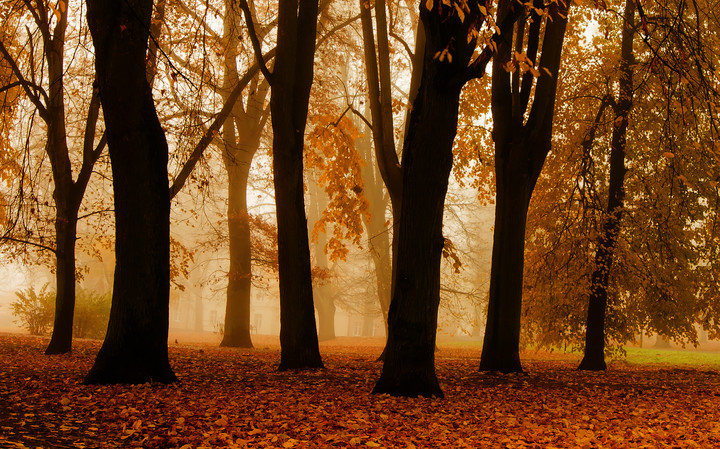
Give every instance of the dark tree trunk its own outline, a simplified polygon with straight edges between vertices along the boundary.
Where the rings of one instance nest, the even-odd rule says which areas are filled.
[[[92,171],[93,166],[104,146],[103,138],[97,148],[93,146],[99,110],[99,97],[93,92],[88,110],[82,154],[82,165],[76,181],[73,180],[72,167],[69,157],[66,131],[64,98],[65,92],[63,80],[64,70],[64,45],[67,20],[67,11],[61,11],[51,37],[44,34],[45,44],[45,57],[47,62],[49,83],[47,108],[40,113],[47,125],[47,135],[46,152],[50,161],[55,188],[53,195],[56,208],[55,228],[56,232],[56,297],[53,333],[45,354],[57,354],[70,352],[72,347],[73,323],[76,284],[75,273],[75,247],[77,232],[78,211]]]
[[[151,91],[146,76],[145,61],[152,4],[151,0],[132,0],[121,2],[107,2],[99,0],[88,0],[88,23],[95,47],[97,82],[104,113],[113,174],[116,227],[116,263],[112,304],[106,337],[85,382],[90,384],[164,382],[172,382],[177,380],[169,364],[167,347],[169,292],[169,215],[170,209],[167,167],[168,147],[156,113]]]
[[[541,31],[542,20],[534,9],[530,14],[531,21],[523,14],[517,22],[514,42],[504,39],[500,41],[493,66],[492,109],[494,124],[493,137],[495,144],[496,190],[496,217],[494,234],[488,312],[480,367],[481,371],[513,372],[522,370],[519,357],[520,325],[522,298],[525,235],[527,211],[532,193],[550,148],[555,97],[568,10],[568,4],[550,4],[544,35]],[[525,53],[532,62],[541,54],[538,66],[548,70],[551,74],[541,73],[536,82],[531,72],[521,72],[517,61],[512,58],[512,53]],[[518,6],[510,0],[502,0],[498,7],[498,17],[502,23]],[[517,68],[511,73],[504,69],[509,62]],[[536,2],[537,8],[544,5],[540,2]]]
[[[619,86],[619,97],[614,106],[615,118],[611,140],[610,173],[608,188],[608,201],[605,218],[603,222],[595,257],[595,268],[591,278],[590,294],[588,308],[584,356],[578,368],[582,370],[605,370],[605,322],[608,299],[609,280],[613,262],[615,247],[620,229],[624,200],[625,157],[627,126],[633,99],[633,52],[635,1],[628,0],[625,5],[622,35]]]
[[[525,238],[527,211],[534,183],[527,172],[525,153],[526,145],[523,141],[511,143],[510,148],[498,148],[500,144],[496,141],[496,182],[497,188],[493,247],[488,311],[480,369],[507,372],[522,371],[519,356],[519,345]],[[492,298],[502,298],[502,304]]]
[[[384,355],[383,371],[372,392],[411,397],[424,396],[444,397],[435,373],[434,358],[439,300],[441,255],[444,244],[442,230],[444,203],[452,161],[452,145],[456,133],[460,90],[469,78],[465,74],[475,46],[475,41],[467,42],[467,24],[481,16],[478,10],[473,10],[463,22],[436,3],[430,12],[423,2],[420,7],[420,14],[426,34],[425,56],[421,82],[413,104],[403,152],[402,197],[398,228],[394,288],[388,316],[388,338]],[[452,44],[451,55],[444,58],[435,57],[441,52]]]
[[[446,89],[444,81],[436,72],[426,74],[421,85],[420,92],[414,105],[404,156],[404,193],[398,239],[398,252],[395,289],[388,316],[389,331],[382,374],[372,392],[414,397],[419,396],[444,396],[435,375],[434,356],[439,300],[441,255],[444,244],[442,229],[444,202],[452,160],[452,144],[455,134],[460,89]]]
[[[320,356],[314,311],[307,221],[305,211],[303,176],[303,158],[304,138],[310,89],[312,84],[318,4],[317,0],[281,0],[279,4],[277,50],[271,84],[271,110],[273,133],[273,168],[278,228],[278,251],[281,327],[280,335],[281,351],[280,370],[292,369],[321,368],[323,364]]]
[[[72,347],[73,320],[75,301],[75,243],[78,211],[82,197],[77,198],[74,191],[70,161],[68,157],[69,152],[66,139],[64,97],[62,77],[64,44],[53,41],[51,47],[46,49],[50,81],[48,113],[49,117],[46,150],[51,162],[55,187],[53,194],[56,210],[55,226],[56,236],[56,298],[54,324],[51,340],[45,352],[47,354],[57,354],[70,352]]]
[[[72,347],[73,321],[75,302],[76,281],[75,274],[75,249],[77,218],[77,209],[67,214],[62,214],[59,206],[55,225],[56,233],[56,297],[54,323],[52,337],[44,354],[58,354],[70,352]]]

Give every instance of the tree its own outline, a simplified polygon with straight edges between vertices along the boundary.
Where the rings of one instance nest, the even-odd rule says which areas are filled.
[[[697,324],[712,334],[716,333],[717,280],[713,274],[714,234],[717,170],[714,163],[715,115],[708,106],[718,94],[703,80],[707,65],[713,60],[706,46],[714,44],[716,23],[703,2],[694,3],[696,9],[686,15],[683,4],[669,2],[638,10],[635,32],[644,42],[634,47],[631,68],[638,76],[633,86],[632,115],[626,133],[624,190],[622,216],[613,247],[613,263],[608,278],[604,326],[604,356],[645,332],[658,333],[680,344],[697,343]],[[587,21],[597,21],[599,32],[592,37],[593,53],[571,41],[565,59],[578,62],[563,73],[563,98],[557,109],[561,127],[555,131],[553,155],[549,159],[546,173],[566,173],[571,176],[541,176],[530,219],[535,230],[529,240],[527,298],[523,313],[527,337],[545,345],[583,347],[596,254],[607,249],[597,245],[608,219],[607,202],[612,196],[608,173],[613,165],[613,138],[618,136],[617,110],[622,66],[621,33],[628,32],[622,17],[610,4],[604,9],[579,8],[587,17],[573,21],[576,29],[585,29]],[[700,19],[702,30],[698,32],[695,16]],[[576,31],[574,39],[584,39]]]
[[[261,135],[268,117],[268,112],[263,105],[269,87],[267,81],[259,82],[256,76],[249,87],[245,106],[242,99],[236,101],[232,110],[231,119],[223,124],[222,138],[223,162],[228,174],[228,222],[230,263],[228,275],[227,297],[223,339],[219,346],[238,347],[253,347],[250,335],[250,293],[252,284],[250,224],[246,196],[249,172],[253,157],[259,147]],[[233,86],[240,84],[237,68],[237,51],[239,31],[236,24],[237,15],[233,8],[232,2],[226,2],[224,21],[225,56],[224,61],[223,100],[227,102]]]
[[[42,79],[35,79],[35,67],[28,67],[29,77],[24,74],[18,62],[18,57],[11,54],[9,49],[0,40],[0,53],[12,69],[13,75],[29,100],[37,109],[47,128],[45,150],[51,165],[54,187],[53,198],[56,206],[55,229],[55,243],[53,247],[42,245],[55,254],[56,292],[55,316],[52,336],[45,354],[69,353],[72,346],[73,318],[75,303],[76,280],[75,251],[79,210],[95,163],[106,145],[104,136],[96,143],[96,132],[100,103],[97,95],[94,91],[88,107],[83,140],[81,145],[82,163],[76,179],[73,179],[73,168],[66,121],[65,95],[67,91],[65,87],[66,62],[65,55],[66,32],[68,25],[68,6],[64,1],[56,8],[43,2],[23,1],[24,5],[41,37],[42,57],[47,65],[47,75]],[[43,87],[39,83],[46,84],[47,88]]]
[[[493,83],[492,90],[493,137],[495,144],[496,209],[487,321],[479,370],[510,372],[522,370],[519,358],[520,323],[522,302],[524,249],[527,213],[532,193],[551,145],[553,113],[569,4],[561,0],[552,3],[543,11],[543,2],[535,2],[527,13],[523,12],[516,25],[513,41],[504,38],[498,45],[498,53],[492,68]],[[503,0],[498,5],[498,19],[502,19],[515,7],[513,1]],[[538,52],[540,58],[535,69]]]
[[[452,161],[452,144],[456,133],[460,93],[467,80],[481,77],[501,36],[510,31],[517,15],[513,14],[503,15],[499,33],[494,35],[492,44],[485,47],[479,56],[472,58],[490,3],[455,1],[447,9],[444,3],[428,1],[420,4],[420,16],[426,35],[422,76],[417,95],[414,100],[403,148],[403,189],[398,238],[394,289],[388,317],[389,332],[382,374],[372,392],[404,396],[443,396],[434,371],[434,358],[440,285],[440,264],[445,241],[442,232],[444,203]],[[521,9],[513,6],[504,9]]]
[[[621,47],[620,70],[618,82],[618,95],[613,104],[614,119],[611,142],[609,187],[606,215],[603,221],[601,233],[596,244],[595,268],[591,277],[584,356],[579,366],[582,370],[606,370],[605,358],[605,319],[608,296],[609,277],[612,268],[615,248],[621,222],[624,199],[625,156],[626,152],[627,131],[633,100],[634,89],[632,65],[634,61],[633,43],[635,32],[635,0],[627,0],[624,9]]]
[[[252,21],[247,2],[241,3],[246,17],[255,53],[264,75],[271,85],[271,119],[273,131],[273,171],[278,229],[278,255],[281,320],[280,340],[281,344],[281,360],[278,370],[316,368],[322,368],[323,364],[320,356],[315,322],[307,221],[305,209],[303,178],[303,152],[309,97],[313,79],[313,69],[318,12],[318,0],[280,0],[278,7],[278,26],[275,62],[272,75],[265,66],[260,53],[260,44],[252,26]]]
[[[116,3],[88,0],[87,18],[95,49],[97,84],[105,118],[109,151],[112,165],[115,200],[116,238],[116,263],[111,311],[106,337],[93,366],[84,381],[89,384],[118,383],[173,382],[177,380],[169,364],[167,347],[169,290],[169,268],[169,224],[170,202],[167,167],[168,146],[157,116],[151,91],[147,78],[145,60],[147,53],[150,22],[153,4],[151,0],[139,0]]]

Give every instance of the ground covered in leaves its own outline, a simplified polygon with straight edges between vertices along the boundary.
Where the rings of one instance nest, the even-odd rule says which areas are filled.
[[[211,346],[170,345],[170,358],[180,382],[172,385],[108,386],[86,386],[81,383],[99,348],[99,341],[76,341],[72,355],[42,356],[47,340],[17,335],[0,335],[0,447],[35,448],[112,447],[189,448],[208,447],[501,447],[514,448],[587,447],[720,447],[720,374],[712,370],[615,364],[605,373],[577,372],[577,359],[534,353],[524,354],[525,373],[509,375],[478,373],[479,350],[442,348],[437,352],[437,370],[446,399],[411,399],[369,394],[382,366],[375,360],[382,347],[348,340],[322,346],[326,369],[308,372],[276,372],[280,348],[270,343],[253,350],[222,349]]]

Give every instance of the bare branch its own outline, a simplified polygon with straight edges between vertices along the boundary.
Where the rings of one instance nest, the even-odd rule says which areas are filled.
[[[218,112],[215,119],[193,150],[190,156],[173,182],[170,188],[170,199],[174,198],[184,185],[196,165],[202,157],[205,150],[210,144],[219,132],[220,128],[229,116],[234,106],[241,94],[243,90],[260,70],[258,62],[249,69],[235,87],[228,97],[220,112]],[[264,60],[269,60],[275,56],[275,49],[272,49],[261,58]]]
[[[262,49],[255,27],[250,9],[247,0],[240,0],[240,6],[244,14],[246,22],[248,28],[248,32],[253,48],[258,66],[260,70],[271,85],[272,85],[272,75],[265,63],[265,60],[262,54]]]

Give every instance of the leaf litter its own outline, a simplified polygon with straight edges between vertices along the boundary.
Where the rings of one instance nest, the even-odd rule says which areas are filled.
[[[264,447],[280,448],[325,447],[493,447],[516,448],[588,447],[599,448],[644,447],[720,447],[720,373],[710,370],[612,364],[607,372],[579,372],[576,358],[534,353],[523,354],[525,374],[478,373],[478,350],[440,348],[435,365],[446,399],[413,399],[369,394],[383,366],[376,359],[382,347],[353,345],[322,347],[326,370],[278,372],[279,347],[252,350],[170,345],[170,360],[181,382],[170,385],[161,384],[97,386],[82,385],[82,378],[92,365],[100,342],[77,339],[72,355],[42,356],[47,340],[25,336],[1,335],[0,340],[0,446],[15,448],[70,448],[117,447],[176,448],[182,449]]]

